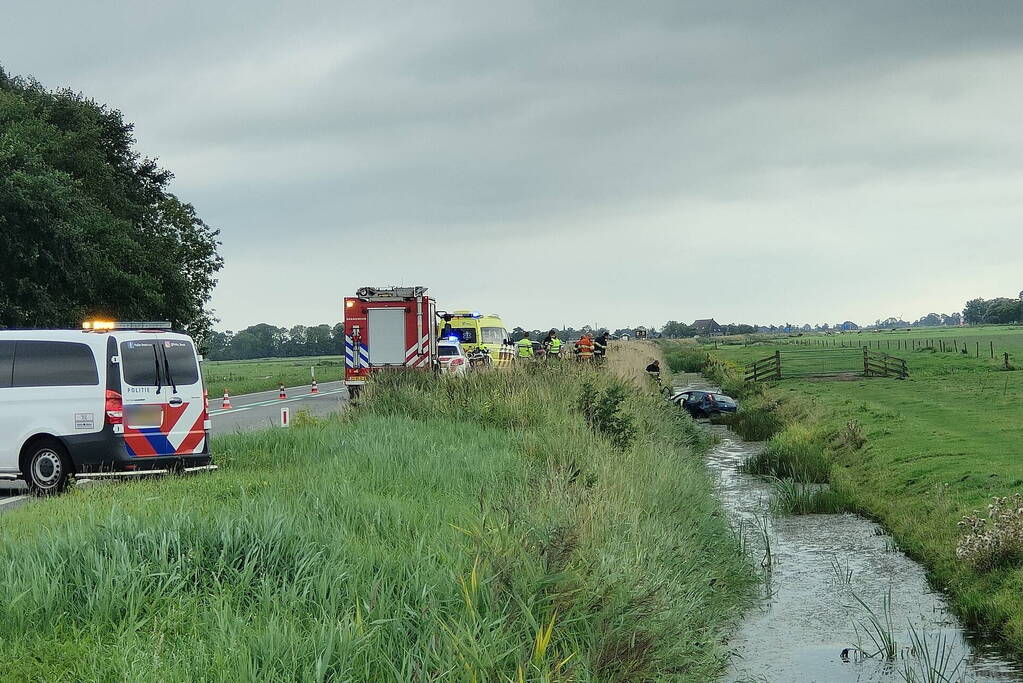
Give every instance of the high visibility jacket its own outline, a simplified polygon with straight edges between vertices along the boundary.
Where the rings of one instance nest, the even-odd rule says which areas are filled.
[[[593,345],[592,340],[584,336],[576,344],[580,357],[584,359],[588,359],[592,357],[593,353]]]
[[[552,355],[559,355],[561,350],[562,341],[558,338],[553,338],[550,340],[549,353]]]
[[[520,358],[528,358],[534,355],[532,342],[527,338],[523,338],[517,342],[517,356]]]

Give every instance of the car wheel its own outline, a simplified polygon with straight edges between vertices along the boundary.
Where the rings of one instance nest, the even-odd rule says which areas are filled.
[[[348,391],[350,399],[353,402],[357,400],[361,389],[361,385],[352,385],[348,387]]]
[[[26,467],[23,473],[27,484],[32,492],[37,495],[51,495],[59,493],[65,490],[72,472],[72,465],[62,445],[52,439],[34,443],[30,448],[26,460]]]

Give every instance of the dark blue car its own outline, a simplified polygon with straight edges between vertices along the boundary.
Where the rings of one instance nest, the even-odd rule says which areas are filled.
[[[673,395],[668,399],[688,412],[695,418],[704,418],[723,413],[736,413],[738,408],[735,400],[723,394],[702,390],[687,390]]]

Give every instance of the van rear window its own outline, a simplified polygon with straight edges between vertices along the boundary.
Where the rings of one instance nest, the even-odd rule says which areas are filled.
[[[126,341],[121,343],[121,364],[124,381],[128,384],[134,386],[156,386],[168,383],[163,378],[163,361],[159,353],[159,348],[157,340],[146,340],[144,341]]]
[[[133,386],[147,386],[192,385],[199,382],[198,366],[195,351],[191,342],[183,340],[152,340],[125,341],[121,343],[121,362],[124,381]],[[166,375],[169,366],[170,378]],[[166,358],[167,368],[164,364]]]
[[[38,341],[16,341],[11,387],[69,386],[93,386],[99,384],[98,372],[93,352],[88,345],[70,342]]]
[[[164,340],[163,345],[173,382],[178,385],[191,385],[199,382],[199,375],[196,354],[193,346],[190,342],[182,340]]]

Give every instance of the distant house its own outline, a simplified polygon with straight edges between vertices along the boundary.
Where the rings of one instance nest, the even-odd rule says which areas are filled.
[[[714,319],[701,319],[694,321],[691,327],[694,329],[696,335],[701,336],[711,336],[723,334],[724,330]]]

